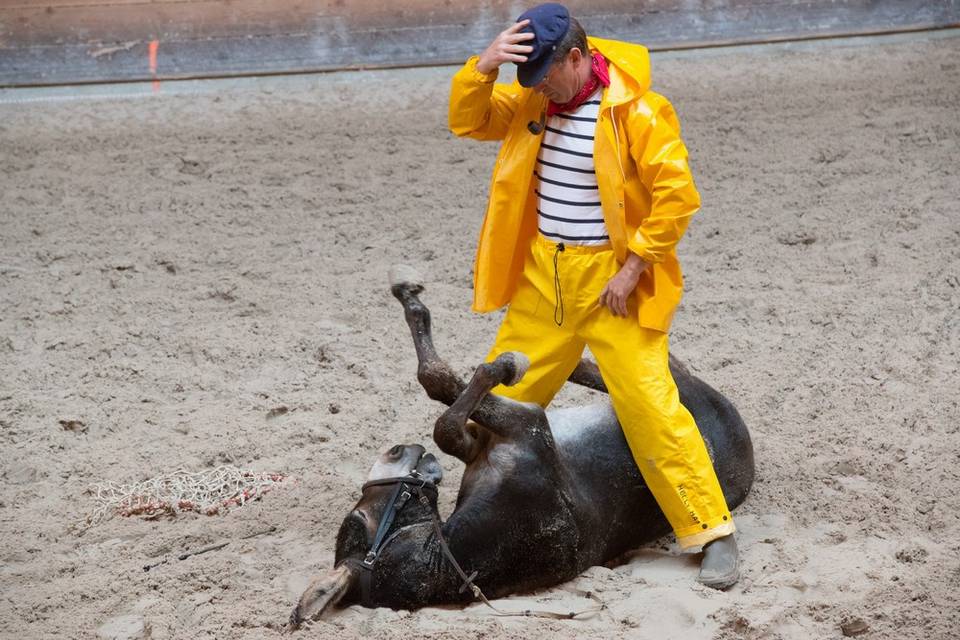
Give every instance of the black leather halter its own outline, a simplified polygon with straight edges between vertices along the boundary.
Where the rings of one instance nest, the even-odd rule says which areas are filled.
[[[385,511],[382,516],[372,545],[361,564],[366,568],[372,569],[384,547],[399,533],[401,528],[388,537],[390,530],[397,515],[407,503],[415,491],[419,493],[425,489],[433,492],[436,496],[437,488],[431,481],[419,476],[418,472],[414,469],[409,476],[396,477],[370,481],[362,485],[361,492],[365,492],[369,488],[374,486],[395,485]]]
[[[390,532],[397,515],[415,493],[421,498],[421,502],[429,508],[429,503],[424,492],[432,492],[435,499],[438,487],[429,480],[421,477],[415,469],[409,476],[388,478],[366,482],[361,489],[362,493],[373,486],[395,485],[381,519],[372,544],[362,561],[356,558],[346,558],[340,563],[361,569],[358,577],[361,590],[361,605],[373,608],[371,596],[372,571],[382,552],[397,536],[408,527],[431,522],[432,514],[421,521],[409,524]]]

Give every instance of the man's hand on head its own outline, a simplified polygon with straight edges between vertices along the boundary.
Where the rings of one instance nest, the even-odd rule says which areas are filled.
[[[622,317],[627,317],[627,300],[634,291],[641,275],[650,266],[638,256],[629,252],[624,264],[617,273],[606,284],[599,297],[599,305],[608,307],[615,316]]]
[[[522,63],[527,60],[526,54],[532,52],[532,47],[521,43],[535,38],[534,33],[523,33],[519,31],[529,24],[529,20],[524,20],[514,24],[499,34],[479,57],[476,67],[482,74],[488,74],[498,69],[500,65],[506,62]]]

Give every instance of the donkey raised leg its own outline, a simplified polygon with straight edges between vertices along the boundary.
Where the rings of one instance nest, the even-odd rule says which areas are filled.
[[[488,436],[467,420],[473,420],[499,437],[517,435],[532,423],[546,422],[542,409],[487,394],[491,389],[499,384],[513,385],[520,380],[530,363],[522,353],[504,353],[494,361],[480,365],[468,387],[438,355],[432,340],[430,312],[418,297],[424,288],[417,273],[408,267],[395,267],[391,272],[391,291],[403,306],[418,357],[418,380],[431,398],[452,407],[436,422],[433,438],[441,450],[469,464],[484,447]]]

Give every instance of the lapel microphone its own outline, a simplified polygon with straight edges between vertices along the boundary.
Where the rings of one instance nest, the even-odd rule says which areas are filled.
[[[545,128],[546,116],[546,110],[542,110],[540,117],[539,122],[533,121],[528,121],[527,128],[530,133],[534,135],[539,135],[543,132]]]

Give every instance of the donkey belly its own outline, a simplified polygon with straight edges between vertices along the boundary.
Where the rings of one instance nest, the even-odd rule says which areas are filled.
[[[668,533],[670,527],[638,470],[611,405],[605,402],[584,407],[550,410],[547,414],[561,460],[571,476],[570,482],[580,493],[584,509],[596,519],[594,523],[606,545],[603,555],[607,559]],[[690,410],[705,441],[729,508],[733,509],[743,502],[752,485],[754,477],[753,450],[748,430],[732,403],[706,383],[683,370],[675,374],[682,404]]]
[[[602,493],[614,482],[621,478],[629,478],[628,486],[639,485],[646,490],[613,409],[609,403],[604,402],[587,406],[550,410],[547,415],[557,449],[565,468],[574,474],[573,481],[586,490],[592,490],[598,494]]]
[[[658,538],[670,531],[670,527],[638,470],[611,405],[607,402],[587,406],[550,410],[547,415],[562,463],[569,476],[570,485],[585,517],[583,524],[588,542],[583,554],[584,567],[611,559],[631,549]]]

